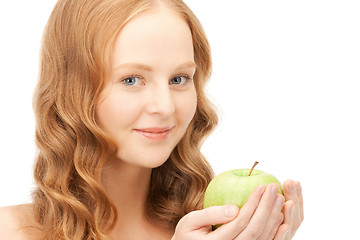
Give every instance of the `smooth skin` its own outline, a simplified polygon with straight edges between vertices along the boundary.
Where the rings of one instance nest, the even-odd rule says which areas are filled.
[[[214,240],[291,239],[302,222],[303,216],[302,197],[300,184],[290,180],[284,183],[285,197],[277,194],[277,186],[271,185],[258,187],[240,211],[236,206],[228,206],[214,207],[192,212],[184,216],[177,225],[176,230],[164,228],[153,219],[146,218],[146,202],[152,168],[162,165],[167,159],[173,149],[182,137],[195,112],[196,106],[196,92],[192,79],[195,72],[193,46],[190,30],[181,15],[162,6],[141,13],[126,24],[117,38],[114,49],[114,74],[103,93],[103,98],[97,106],[97,120],[104,130],[114,138],[120,147],[115,159],[103,168],[102,182],[109,197],[120,213],[117,223],[109,234],[109,239],[184,240]],[[40,239],[42,226],[38,226],[32,213],[32,205],[0,208],[0,239],[25,240]],[[153,127],[174,127],[166,139],[152,140],[139,133],[139,130]],[[212,232],[211,225],[224,224],[219,228]]]
[[[170,240],[196,240],[200,239],[207,240],[253,240],[257,239],[272,240],[291,240],[304,218],[302,191],[300,183],[289,180],[283,184],[284,193],[285,197],[277,193],[277,184],[270,184],[266,187],[262,185],[257,188],[251,195],[247,203],[239,211],[238,207],[229,205],[212,207],[205,209],[191,212],[183,217],[178,224],[174,235]],[[30,213],[31,205],[25,205],[20,207],[25,211],[19,211],[19,207],[0,208],[0,236],[7,237],[3,239],[37,239],[36,236],[40,234],[35,232],[37,228],[23,229],[21,231],[15,230],[30,224],[36,224]],[[213,232],[211,225],[224,224]]]
[[[260,185],[250,196],[246,204],[239,210],[237,206],[230,205],[209,207],[209,208],[192,212],[184,216],[178,224],[172,240],[193,240],[197,239],[212,240],[291,240],[297,230],[304,219],[302,191],[300,183],[288,179],[283,186],[285,196],[277,193],[278,189],[277,184],[269,184],[268,186]],[[224,224],[213,232],[211,225]]]

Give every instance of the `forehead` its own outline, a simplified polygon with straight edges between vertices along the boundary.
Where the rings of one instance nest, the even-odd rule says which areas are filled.
[[[130,20],[122,29],[116,39],[114,49],[114,57],[113,61],[114,65],[117,65],[129,62],[140,62],[150,64],[169,62],[173,62],[177,64],[180,62],[193,61],[194,57],[192,37],[190,29],[186,22],[180,14],[168,8],[162,7],[149,9],[139,14]]]

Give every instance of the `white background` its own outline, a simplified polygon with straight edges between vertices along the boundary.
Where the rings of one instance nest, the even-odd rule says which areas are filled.
[[[203,150],[217,174],[228,169],[250,167],[255,160],[259,161],[258,169],[272,173],[283,182],[289,178],[301,181],[305,200],[305,220],[295,239],[355,239],[358,235],[360,207],[358,167],[357,163],[360,159],[360,9],[358,1],[338,0],[267,1],[203,0],[186,0],[201,21],[209,39],[212,48],[214,65],[212,78],[208,86],[208,93],[218,108],[221,116],[220,125],[203,146]],[[3,1],[0,5],[0,64],[1,72],[0,95],[0,206],[19,204],[31,201],[30,193],[33,188],[32,165],[36,151],[34,145],[34,121],[31,102],[38,71],[38,55],[42,31],[55,2],[54,0],[19,1]]]

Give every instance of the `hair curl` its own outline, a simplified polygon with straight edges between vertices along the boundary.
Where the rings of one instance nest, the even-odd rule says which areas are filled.
[[[116,221],[118,214],[114,205],[109,199],[101,183],[102,166],[110,159],[117,147],[114,141],[98,126],[95,116],[95,108],[111,71],[112,49],[116,38],[123,25],[134,16],[152,6],[156,2],[148,0],[59,0],[56,5],[45,28],[42,42],[39,80],[34,94],[34,108],[36,120],[36,142],[39,149],[34,169],[34,176],[37,186],[33,194],[36,220],[42,225],[43,240],[60,239],[76,240],[85,239],[107,239],[106,232],[112,228]],[[194,77],[198,103],[195,115],[182,139],[175,148],[166,162],[152,172],[148,201],[149,215],[154,216],[173,229],[181,217],[187,213],[202,207],[202,200],[204,192],[213,175],[212,169],[200,151],[201,144],[217,123],[217,116],[211,104],[204,93],[204,87],[211,74],[211,58],[209,44],[199,21],[188,7],[180,0],[162,0],[170,7],[180,13],[188,24],[192,33],[195,61],[198,67]]]

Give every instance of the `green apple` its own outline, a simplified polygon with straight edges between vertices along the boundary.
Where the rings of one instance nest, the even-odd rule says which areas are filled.
[[[256,161],[252,169],[236,169],[227,171],[220,174],[215,177],[210,183],[205,191],[204,200],[203,204],[205,208],[212,206],[227,205],[236,205],[240,208],[246,203],[251,193],[261,184],[266,185],[271,183],[275,183],[279,185],[279,189],[278,193],[283,194],[282,187],[281,183],[272,175],[263,171],[259,170],[253,169],[257,163]]]

